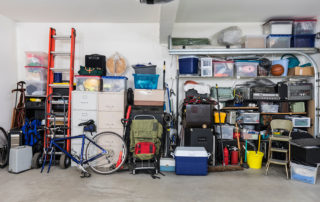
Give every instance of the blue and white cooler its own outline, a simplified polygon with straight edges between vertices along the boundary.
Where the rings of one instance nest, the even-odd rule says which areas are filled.
[[[177,147],[174,154],[176,166],[175,170],[177,175],[207,175],[208,171],[208,154],[204,147]]]

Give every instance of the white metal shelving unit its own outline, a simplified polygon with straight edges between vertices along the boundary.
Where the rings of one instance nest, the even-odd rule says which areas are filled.
[[[176,49],[172,48],[171,37],[169,37],[169,42],[168,46],[170,55],[174,55],[178,57],[184,55],[214,56],[226,56],[249,55],[265,55],[273,56],[271,55],[293,54],[298,56],[302,56],[310,62],[314,68],[314,76],[295,76],[277,77],[271,76],[251,77],[249,78],[277,78],[281,79],[290,78],[313,78],[314,94],[314,105],[315,110],[314,117],[314,136],[320,136],[319,133],[319,75],[318,66],[314,59],[310,56],[319,53],[319,49],[315,48],[263,48],[259,49],[235,48],[228,48],[223,49],[219,48],[206,48],[202,49],[200,48],[188,49]],[[179,78],[188,78],[193,79],[197,78],[206,79],[220,79],[222,78],[209,77],[193,76],[189,76],[179,75],[179,66],[177,63],[177,75],[176,80],[177,84],[176,93],[177,91],[176,106],[176,117],[179,121]],[[234,77],[229,79],[235,80],[242,79],[247,79],[250,77]]]

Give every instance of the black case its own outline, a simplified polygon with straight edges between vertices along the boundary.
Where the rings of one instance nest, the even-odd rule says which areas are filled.
[[[185,126],[188,127],[192,128],[193,127],[202,127],[203,124],[206,124],[209,128],[212,124],[212,109],[210,104],[197,104],[191,105],[193,104],[188,104],[186,107]]]
[[[292,140],[291,148],[291,152],[292,160],[309,164],[316,164],[320,163],[320,139],[308,138],[304,138],[302,139]]]
[[[131,114],[130,115],[130,119],[132,120],[137,116],[139,116],[138,119],[149,119],[153,116],[154,117],[163,125],[163,119],[164,115],[163,108],[162,106],[132,106]]]
[[[207,152],[212,153],[213,151],[213,129],[211,128],[187,128],[185,134],[185,146],[206,147]]]
[[[106,57],[103,55],[96,54],[93,54],[89,55],[85,55],[85,66],[88,67],[101,67],[103,70],[103,76],[107,75],[106,74]]]

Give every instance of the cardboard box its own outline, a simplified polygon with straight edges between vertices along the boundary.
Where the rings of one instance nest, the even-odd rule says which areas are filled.
[[[288,73],[289,76],[313,76],[314,74],[314,68],[312,67],[295,67],[293,68],[289,68]]]
[[[134,105],[141,106],[163,106],[164,104],[164,90],[157,90],[139,89],[135,89],[134,92]]]

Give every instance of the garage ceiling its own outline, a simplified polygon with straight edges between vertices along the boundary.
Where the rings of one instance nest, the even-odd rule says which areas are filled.
[[[140,22],[159,22],[161,5],[141,5],[138,0],[0,0],[0,14],[8,17],[20,22],[116,22],[125,22],[129,23]],[[177,12],[176,22],[184,23],[189,22],[259,22],[264,21],[271,16],[320,16],[320,0],[181,0]]]

